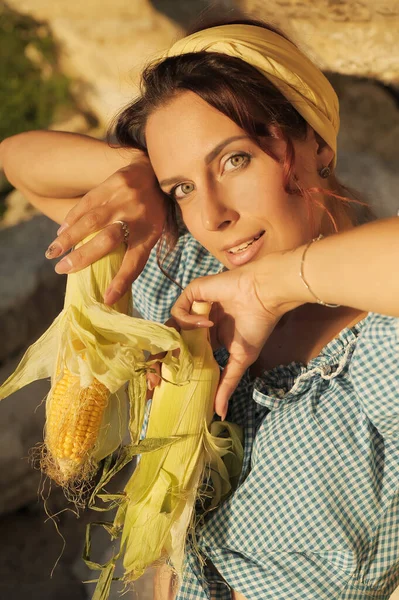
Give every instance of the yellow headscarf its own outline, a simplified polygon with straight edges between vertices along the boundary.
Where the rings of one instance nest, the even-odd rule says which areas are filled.
[[[336,161],[337,145],[337,136],[339,128],[339,103],[336,93],[325,76],[295,45],[276,33],[262,27],[240,24],[231,24],[211,28],[195,33],[178,41],[164,54],[163,58],[194,52],[206,51],[220,53],[239,58],[255,67],[284,95],[307,122],[327,143],[335,153],[334,165]]]

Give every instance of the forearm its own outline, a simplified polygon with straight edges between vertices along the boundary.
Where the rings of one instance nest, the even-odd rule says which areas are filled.
[[[394,217],[389,219],[378,220],[342,233],[331,236],[311,244],[307,252],[303,269],[304,276],[315,295],[327,303],[344,305],[370,312],[375,312],[399,317],[399,218]],[[275,262],[275,269],[280,268],[281,287],[277,294],[281,306],[296,302],[301,303],[315,302],[315,299],[305,286],[299,275],[301,260],[305,246],[284,254],[279,265]],[[271,274],[267,266],[263,273],[260,260],[257,266],[257,280],[259,284],[259,293],[267,297]]]
[[[111,147],[105,142],[85,135],[61,132],[45,131],[31,131],[7,138],[0,145],[0,160],[8,180],[17,188],[25,193],[44,198],[78,198],[95,187],[119,169],[128,165],[137,150]]]

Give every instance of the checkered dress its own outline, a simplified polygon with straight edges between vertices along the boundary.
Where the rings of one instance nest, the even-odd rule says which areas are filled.
[[[296,362],[276,367],[256,379],[246,373],[230,402],[227,419],[242,426],[245,433],[244,463],[238,488],[209,518],[198,533],[198,549],[207,563],[202,569],[196,553],[187,552],[185,576],[176,600],[229,600],[232,588],[250,600],[387,600],[399,582],[399,319],[371,313],[352,328],[345,328],[306,366]],[[145,318],[165,321],[180,290],[160,274],[153,253],[144,271],[134,284],[135,305]],[[184,286],[197,276],[218,272],[221,266],[187,232],[181,236],[168,272]],[[228,358],[224,349],[214,354],[222,368]]]

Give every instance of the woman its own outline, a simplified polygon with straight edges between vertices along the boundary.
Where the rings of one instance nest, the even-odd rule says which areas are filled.
[[[348,198],[334,175],[338,113],[337,99],[327,80],[290,41],[272,29],[253,22],[205,29],[175,44],[163,59],[144,73],[143,96],[120,115],[116,132],[124,150],[109,149],[103,175],[120,165],[124,169],[79,203],[68,215],[60,235],[50,247],[49,256],[60,255],[90,230],[106,227],[90,244],[57,264],[58,273],[77,269],[126,237],[131,261],[107,293],[106,301],[111,304],[142,267],[148,250],[158,236],[165,214],[169,246],[178,238],[175,249],[162,265],[184,289],[171,312],[180,326],[212,326],[213,342],[223,373],[215,404],[216,413],[245,428],[244,463],[238,488],[198,531],[197,552],[188,552],[185,576],[177,600],[199,598],[234,599],[339,599],[388,598],[399,582],[398,410],[399,220],[394,218],[359,225],[361,204]],[[160,278],[155,249],[135,285],[136,304],[145,317],[165,319],[179,291],[172,281]],[[30,197],[61,223],[64,216],[61,202],[45,201],[43,197],[69,195],[72,186],[44,182],[49,175],[40,173]],[[126,189],[126,180],[135,171],[138,182],[133,194],[141,199],[138,209],[114,198],[107,204],[98,199],[111,188]],[[15,138],[4,145],[5,170],[23,189],[28,187],[28,176],[18,183]],[[188,312],[193,299],[215,301],[211,321],[194,321]],[[83,141],[69,138],[60,151],[63,157],[82,148]],[[160,597],[168,597],[168,579],[159,577]],[[154,191],[147,154],[163,196]],[[76,184],[76,196],[89,188],[81,175]],[[146,231],[134,231],[141,219]],[[188,231],[172,217],[181,216]],[[135,243],[142,247],[132,260]],[[39,143],[32,133],[32,148]]]

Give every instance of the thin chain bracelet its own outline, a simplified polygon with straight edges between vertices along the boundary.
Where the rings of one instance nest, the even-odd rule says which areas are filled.
[[[304,272],[304,265],[306,254],[308,250],[312,243],[320,240],[324,237],[321,233],[317,238],[312,239],[306,246],[303,252],[301,262],[299,275],[305,286],[315,299],[317,303],[323,306],[335,308],[342,306],[338,304],[333,304],[327,303],[321,300],[313,291],[310,286],[305,279]]]

